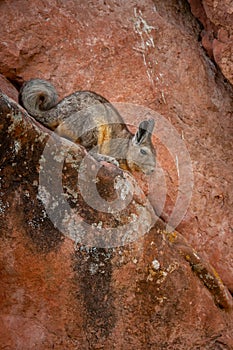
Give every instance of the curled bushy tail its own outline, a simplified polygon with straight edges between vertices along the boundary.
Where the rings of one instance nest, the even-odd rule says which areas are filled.
[[[39,79],[33,79],[26,82],[22,87],[20,91],[19,97],[19,101],[22,106],[27,110],[29,114],[38,119],[43,119],[44,114],[56,105],[58,98],[57,93],[53,85],[46,81]]]

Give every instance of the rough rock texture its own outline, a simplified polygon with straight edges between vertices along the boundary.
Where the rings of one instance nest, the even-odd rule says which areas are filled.
[[[18,92],[17,90],[4,76],[0,75],[0,89],[5,92],[8,96],[16,101],[18,101]]]
[[[48,132],[22,112],[21,108],[5,95],[0,94],[1,162],[1,245],[0,257],[1,265],[1,344],[6,348],[13,349],[88,349],[111,348],[138,349],[188,346],[199,343],[195,340],[206,332],[202,315],[196,323],[190,315],[197,306],[202,307],[210,303],[207,314],[216,313],[220,316],[208,325],[211,329],[209,336],[201,344],[207,345],[214,336],[214,346],[221,342],[227,347],[233,346],[230,323],[233,305],[232,297],[217,273],[186,241],[178,232],[167,233],[164,223],[156,217],[148,200],[138,186],[133,177],[114,166],[105,163],[100,168],[94,159],[86,155],[85,149]],[[101,197],[112,210],[103,212],[100,207],[101,201],[94,195],[93,179]],[[197,331],[189,338],[184,327],[190,327],[190,321]],[[115,209],[113,205],[117,191],[119,201]],[[172,323],[164,331],[164,324]],[[154,331],[159,328],[163,329],[163,333]],[[185,321],[182,330],[179,325]],[[130,191],[130,201],[126,203]],[[148,233],[153,224],[153,229]]]
[[[192,12],[203,24],[205,31],[193,16],[187,2],[175,0],[163,1],[45,1],[0,1],[1,24],[0,55],[0,72],[18,88],[23,81],[36,76],[52,81],[57,88],[61,97],[78,89],[91,89],[116,102],[133,129],[141,118],[148,113],[153,114],[157,123],[154,139],[158,155],[158,167],[156,174],[142,182],[155,209],[168,223],[177,198],[186,203],[187,191],[180,187],[179,181],[186,168],[184,163],[188,160],[178,148],[179,140],[185,145],[191,157],[194,179],[191,202],[186,215],[178,226],[178,230],[203,257],[207,267],[212,264],[229,290],[233,293],[232,190],[232,87],[222,74],[232,83],[232,44],[231,7],[228,1],[202,1],[205,12],[198,1],[190,1]],[[1,312],[2,316],[1,338],[6,349],[134,349],[232,349],[232,312],[227,313],[214,303],[214,297],[198,278],[198,261],[193,264],[179,250],[164,234],[164,226],[157,225],[149,234],[127,246],[113,250],[74,247],[73,241],[61,234],[45,216],[44,208],[36,196],[37,164],[43,150],[42,146],[32,146],[34,133],[27,132],[23,137],[25,147],[19,148],[19,143],[4,142],[5,150],[1,155],[5,172],[11,181],[1,187],[2,240],[1,247]],[[166,133],[166,125],[176,127],[178,137]],[[1,89],[15,99],[15,90],[10,94],[4,78]],[[73,172],[68,167],[66,180],[73,185]],[[118,102],[125,102],[142,105],[131,112],[129,106]],[[158,270],[151,268],[153,260],[159,261]],[[111,190],[111,179],[102,174]],[[188,176],[186,185],[189,190],[192,181]],[[20,123],[14,135],[20,137]],[[25,145],[29,136],[30,153]],[[200,37],[209,57],[199,43]],[[213,62],[211,57],[216,60],[221,70]],[[11,162],[18,164],[17,172]],[[190,262],[197,275],[191,272]]]
[[[233,84],[233,13],[233,4],[231,0],[222,1],[204,0],[189,0],[193,14],[200,20],[204,28],[201,34],[203,46],[211,57],[212,56],[221,69],[226,78]]]

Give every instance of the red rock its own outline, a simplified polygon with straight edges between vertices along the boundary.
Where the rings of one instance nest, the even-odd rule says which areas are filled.
[[[232,61],[233,26],[232,28],[233,18],[233,14],[232,5],[230,1],[216,1],[206,0],[202,1],[198,0],[189,0],[190,5],[193,13],[200,21],[203,25],[204,29],[202,33],[202,42],[203,46],[207,51],[210,57],[214,59],[219,66],[221,70],[224,75],[231,83],[233,82]]]
[[[16,101],[18,101],[18,93],[17,89],[13,87],[13,86],[4,76],[0,75],[0,90],[8,96],[15,100]]]
[[[204,26],[204,33],[191,13],[187,4],[175,1],[146,1],[118,3],[113,1],[103,2],[50,1],[36,0],[32,2],[23,1],[1,2],[0,72],[17,86],[35,76],[52,81],[62,97],[78,89],[92,89],[114,102],[126,102],[144,106],[122,115],[133,128],[148,113],[160,113],[176,130],[187,149],[191,157],[194,179],[191,202],[187,212],[178,226],[179,231],[208,263],[212,264],[227,287],[233,292],[232,255],[232,95],[232,68],[231,59],[232,35],[230,6],[227,1],[203,1],[203,7],[196,1],[190,1],[191,9]],[[2,220],[1,269],[1,341],[5,347],[23,349],[79,349],[98,348],[151,349],[232,348],[232,312],[227,313],[216,306],[212,296],[176,249],[159,234],[157,227],[142,239],[107,256],[104,251],[75,251],[72,242],[56,231],[52,224],[42,222],[43,206],[34,208],[37,202],[32,177],[35,172],[30,165],[40,157],[42,149],[36,144],[32,153],[20,152],[20,159],[12,153],[17,145],[8,137],[3,144],[2,162],[11,154],[20,165],[18,171],[9,163],[4,166],[4,170],[12,180],[10,187],[1,181],[6,214]],[[158,156],[158,171],[151,178],[140,180],[155,208],[167,222],[178,195],[185,201],[187,193],[179,188],[182,154],[176,158],[176,141],[171,148],[167,142],[173,138],[167,136],[163,121],[157,114],[153,114],[157,121],[154,138]],[[198,42],[200,36],[210,56],[214,58],[229,82],[225,81]],[[150,265],[157,258],[161,267],[158,272],[151,270]],[[33,135],[29,132],[22,145],[32,144]],[[33,200],[27,197],[34,190]],[[33,225],[28,232],[28,221]],[[19,127],[14,136],[21,134]],[[72,183],[72,175],[66,179]]]

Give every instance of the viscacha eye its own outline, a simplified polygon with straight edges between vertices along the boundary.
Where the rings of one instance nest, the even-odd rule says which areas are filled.
[[[147,153],[144,149],[140,149],[140,153],[143,155],[146,155]]]

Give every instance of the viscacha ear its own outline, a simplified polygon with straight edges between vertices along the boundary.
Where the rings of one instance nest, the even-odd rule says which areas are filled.
[[[133,142],[134,142],[139,145],[144,141],[147,139],[150,139],[154,128],[154,125],[155,123],[153,119],[148,119],[150,120],[145,120],[140,123],[137,133],[134,135]]]

